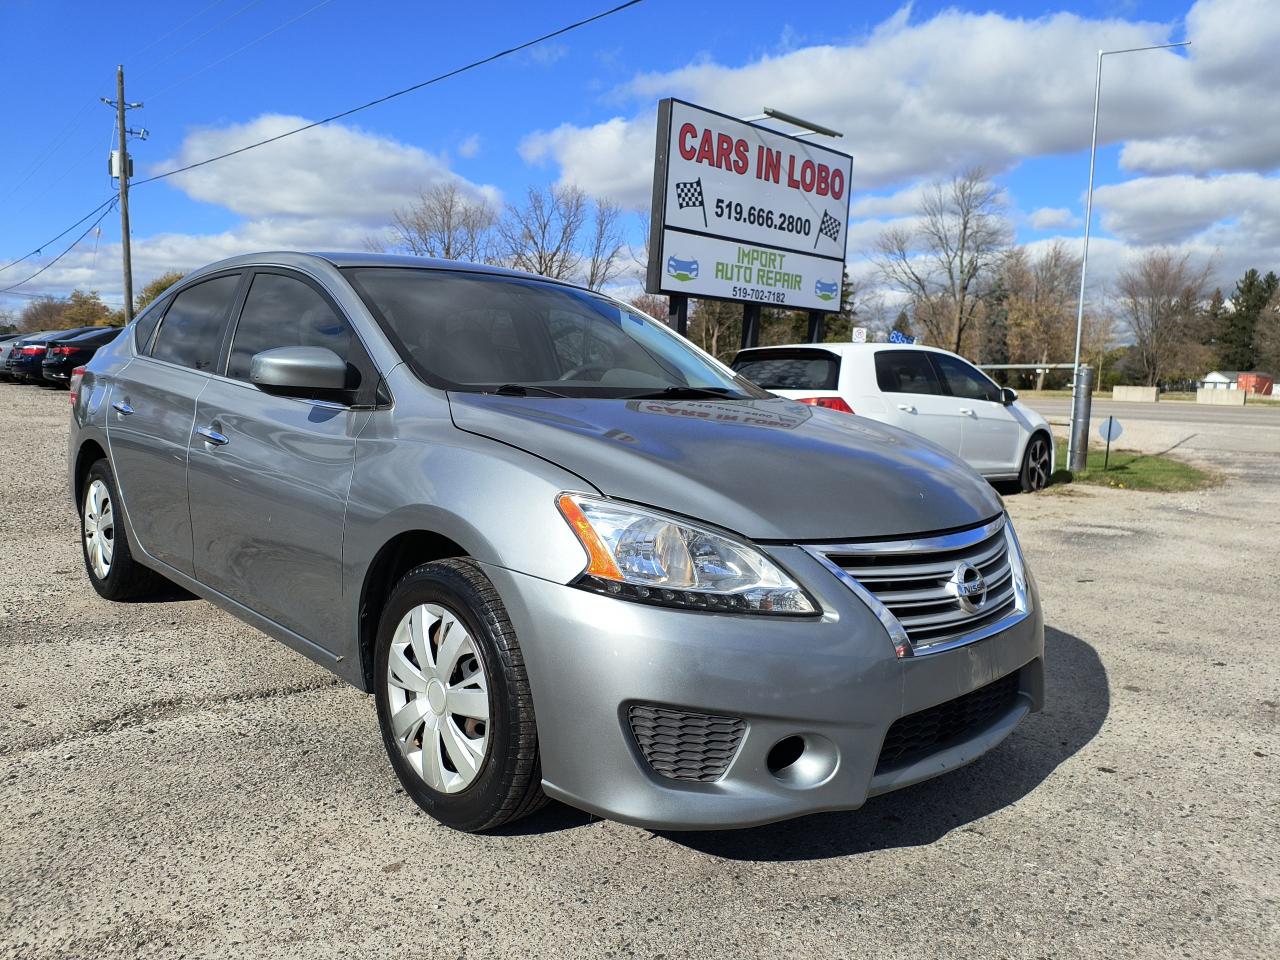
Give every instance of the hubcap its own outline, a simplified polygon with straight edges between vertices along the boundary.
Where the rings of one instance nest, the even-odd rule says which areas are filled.
[[[1028,472],[1033,491],[1042,489],[1047,485],[1049,464],[1049,453],[1047,443],[1041,439],[1036,439],[1031,446],[1028,457]]]
[[[476,644],[461,621],[445,607],[424,603],[411,609],[398,624],[391,642],[386,679],[393,737],[403,756],[428,786],[445,793],[456,793],[472,785],[483,765],[489,744],[489,706],[487,677]]]
[[[90,485],[86,494],[83,516],[83,532],[86,555],[95,576],[101,581],[109,575],[114,549],[114,515],[109,490],[101,480],[94,479]]]

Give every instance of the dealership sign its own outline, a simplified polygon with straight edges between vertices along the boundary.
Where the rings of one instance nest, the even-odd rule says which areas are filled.
[[[840,311],[852,160],[850,156],[671,98],[659,103],[650,252],[646,287],[649,292],[715,298],[830,312]]]

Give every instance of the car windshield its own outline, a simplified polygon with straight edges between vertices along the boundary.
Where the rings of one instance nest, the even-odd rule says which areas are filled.
[[[609,298],[577,288],[520,277],[407,267],[353,267],[342,270],[410,367],[429,384],[450,390],[518,395],[623,398],[688,395],[708,399],[764,398],[769,394],[741,378],[656,321]]]

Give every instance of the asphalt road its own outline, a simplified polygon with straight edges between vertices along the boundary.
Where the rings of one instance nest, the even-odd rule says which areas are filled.
[[[63,488],[67,396],[0,383],[0,957],[871,957],[1273,958],[1280,954],[1280,659],[1275,626],[1280,617],[1280,439],[1241,420],[1195,452],[1229,477],[1215,490],[1166,496],[1085,487],[1007,499],[1040,584],[1048,623],[1048,706],[987,757],[957,773],[868,803],[864,808],[741,832],[660,835],[552,807],[503,835],[476,837],[449,832],[421,814],[398,789],[382,751],[371,701],[269,639],[194,598],[115,606],[96,598],[83,576],[75,524]],[[1180,421],[1157,428],[1203,434],[1202,424]]]

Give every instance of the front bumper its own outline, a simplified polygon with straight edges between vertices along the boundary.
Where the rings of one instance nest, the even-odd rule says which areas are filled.
[[[652,828],[689,829],[744,827],[822,811],[856,809],[872,796],[913,784],[972,761],[1005,738],[1026,713],[1039,709],[1043,700],[1043,624],[1033,582],[1030,615],[998,635],[945,652],[899,660],[883,626],[860,599],[800,548],[772,548],[770,552],[820,600],[824,615],[806,619],[704,613],[637,605],[492,566],[486,566],[520,639],[537,715],[544,788],[550,796],[607,818]],[[650,705],[745,721],[745,730],[724,775],[713,782],[680,781],[659,775],[645,760],[627,719],[634,705]],[[1008,709],[982,728],[910,763],[876,771],[886,733],[896,719],[955,699],[1016,672],[1018,693]],[[812,753],[799,778],[770,771],[767,757],[778,742],[797,735]]]

